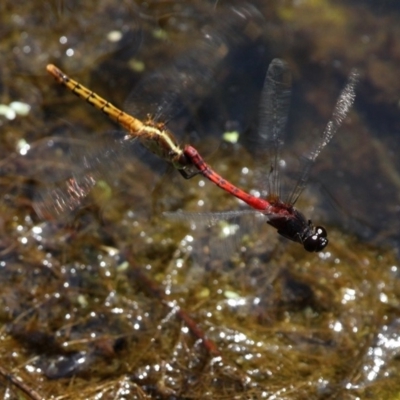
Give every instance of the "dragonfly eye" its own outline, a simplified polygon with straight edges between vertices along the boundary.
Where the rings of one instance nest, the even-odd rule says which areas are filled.
[[[309,236],[303,241],[303,245],[305,249],[306,250],[310,252],[318,252],[323,250],[329,242],[327,238],[327,232],[324,227],[318,226],[317,225],[313,234]]]

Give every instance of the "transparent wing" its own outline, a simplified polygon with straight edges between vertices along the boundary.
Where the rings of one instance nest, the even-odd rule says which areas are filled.
[[[187,52],[173,63],[145,77],[137,86],[128,98],[125,107],[125,111],[145,121],[150,114],[156,121],[168,122],[184,110],[190,111],[196,106],[196,100],[203,98],[208,91],[212,89],[216,70],[226,55],[227,49],[223,39],[216,31],[209,35],[205,35],[193,45],[193,49]]]
[[[287,64],[283,60],[275,59],[269,64],[261,96],[260,105],[259,128],[256,140],[257,155],[268,167],[267,181],[265,186],[270,194],[280,195],[279,164],[281,153],[281,149],[284,143],[283,137],[288,115],[288,109],[290,104],[291,88],[291,75]]]
[[[70,159],[70,152],[72,148],[82,153],[82,148],[88,149],[88,141],[77,139],[66,136],[48,137],[32,143],[27,143],[21,144],[18,152],[12,154],[8,157],[0,162],[0,172],[4,174],[21,176],[26,178],[33,179],[46,183],[53,183],[67,178],[75,171],[79,171],[79,166],[71,164]]]
[[[222,221],[227,221],[232,220],[239,217],[247,215],[264,215],[254,210],[237,210],[235,211],[213,212],[185,212],[181,211],[173,212],[163,212],[163,215],[169,219],[177,221],[181,221],[191,223],[201,227],[207,227],[213,226]]]
[[[203,246],[206,246],[212,259],[217,259],[227,260],[241,248],[243,241],[242,241],[246,234],[257,235],[262,224],[266,222],[266,218],[263,214],[253,210],[241,210],[237,211],[217,212],[206,212],[202,213],[192,212],[164,212],[163,215],[169,219],[186,222],[190,224],[191,230],[197,231],[195,244],[198,248],[198,252],[202,253],[204,251]]]
[[[144,151],[137,140],[133,140],[120,132],[114,132],[96,136],[96,145],[88,141],[74,141],[70,143],[63,167],[63,172],[68,173],[68,177],[38,190],[34,198],[34,207],[39,217],[46,219],[50,218],[55,219],[61,217],[65,217],[80,206],[98,180],[106,180],[110,182],[114,181],[118,175],[124,168],[126,163],[130,162]]]
[[[141,119],[146,119],[149,115],[157,121],[168,122],[183,111],[192,114],[194,110],[202,99],[214,88],[217,81],[217,76],[233,47],[242,45],[246,39],[245,28],[255,17],[257,12],[254,8],[242,6],[244,7],[235,7],[223,8],[213,15],[213,19],[207,18],[192,43],[191,49],[185,52],[172,63],[145,77],[137,86],[128,98],[125,107],[126,112]]]
[[[0,172],[3,174],[19,176],[39,182],[33,196],[34,207],[40,218],[56,218],[65,216],[78,207],[99,179],[104,179],[110,182],[114,182],[116,178],[134,158],[140,157],[145,151],[139,142],[125,137],[123,132],[109,132],[104,134],[84,139],[76,139],[69,137],[52,137],[43,139],[25,147],[20,152],[9,157],[0,164]]]
[[[34,197],[34,203],[33,203],[35,211],[41,219],[54,219],[67,216],[78,208],[96,183],[95,175],[87,173],[77,178],[70,178],[61,184],[51,188],[46,188],[38,191]]]
[[[303,168],[301,168],[301,174],[295,188],[287,201],[291,204],[295,204],[306,185],[310,171],[320,153],[333,137],[342,124],[355,100],[355,88],[358,80],[359,74],[357,70],[353,69],[350,74],[346,85],[342,91],[337,101],[331,118],[324,130],[321,136],[310,153],[303,158]]]

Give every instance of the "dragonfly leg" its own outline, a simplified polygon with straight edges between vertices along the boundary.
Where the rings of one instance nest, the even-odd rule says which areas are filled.
[[[179,173],[186,179],[190,179],[199,174],[201,174],[201,171],[197,170],[198,171],[189,171],[185,169],[178,169]]]

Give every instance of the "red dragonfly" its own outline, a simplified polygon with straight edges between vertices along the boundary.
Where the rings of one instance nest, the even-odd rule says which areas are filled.
[[[172,133],[166,128],[164,123],[155,121],[150,118],[144,122],[120,110],[102,98],[69,77],[53,65],[47,67],[48,71],[62,84],[119,123],[128,131],[130,137],[137,138],[152,152],[172,163],[186,179],[199,173],[224,190],[239,198],[267,217],[267,223],[276,228],[281,235],[293,241],[301,243],[307,251],[321,251],[328,244],[327,233],[323,227],[315,225],[293,206],[305,187],[310,169],[322,150],[332,138],[342,123],[355,99],[355,87],[357,79],[357,72],[353,71],[336,104],[333,114],[320,139],[307,157],[301,177],[291,194],[284,202],[279,195],[279,170],[280,152],[283,142],[282,138],[290,99],[290,72],[285,62],[275,58],[268,69],[261,99],[261,117],[257,148],[265,148],[268,143],[269,155],[268,195],[265,200],[245,192],[224,179],[209,167],[194,147],[188,145],[183,148],[179,147]],[[40,200],[36,206],[38,213],[44,215],[50,211],[55,215],[76,208],[97,181],[90,173],[78,178],[74,177],[66,181],[64,187],[42,193]],[[239,211],[224,214],[229,217],[241,214]],[[91,165],[93,161],[86,158],[85,162]],[[102,162],[96,156],[95,162]]]
[[[306,185],[310,169],[323,149],[330,141],[341,125],[353,103],[355,99],[355,88],[358,78],[357,70],[352,71],[346,84],[337,101],[331,118],[319,139],[310,153],[305,157],[303,169],[294,189],[285,201],[281,199],[279,191],[280,187],[279,174],[280,151],[283,144],[283,133],[286,121],[290,97],[290,74],[287,64],[279,59],[274,59],[268,69],[262,93],[260,112],[260,123],[257,147],[263,149],[267,147],[270,154],[268,170],[269,170],[267,194],[265,199],[254,196],[238,188],[226,180],[217,173],[204,161],[195,148],[187,145],[184,150],[185,155],[198,169],[202,175],[224,190],[235,196],[263,214],[267,217],[267,223],[277,229],[278,233],[288,239],[302,244],[308,252],[318,252],[324,249],[328,243],[327,230],[321,226],[315,226],[298,210],[294,206]],[[240,215],[242,211],[229,211],[225,213],[217,213],[216,218],[230,218]],[[167,213],[171,218],[173,213]]]

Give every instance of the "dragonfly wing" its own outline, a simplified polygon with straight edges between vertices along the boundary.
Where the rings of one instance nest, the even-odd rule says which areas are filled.
[[[128,98],[125,107],[126,111],[134,116],[146,120],[149,115],[157,121],[167,122],[185,110],[189,112],[196,106],[196,99],[204,98],[204,93],[212,88],[216,68],[225,56],[227,51],[220,51],[224,44],[219,35],[215,35],[202,37],[198,42],[194,44],[194,49],[184,54],[173,63],[143,78]]]
[[[44,139],[32,144],[18,154],[14,154],[0,164],[0,172],[9,175],[21,176],[39,182],[33,195],[34,207],[41,218],[53,218],[64,217],[78,207],[99,179],[115,182],[122,171],[132,163],[132,159],[140,157],[146,153],[138,141],[126,136],[123,132],[109,132],[97,136],[95,141],[92,136],[81,139],[77,139],[69,137],[53,137]]]
[[[27,178],[36,180],[47,183],[56,182],[66,178],[71,175],[71,165],[69,161],[69,153],[71,146],[77,148],[83,146],[87,149],[87,142],[77,139],[73,139],[69,137],[52,137],[39,140],[33,143],[22,145],[18,152],[12,154],[0,162],[0,170],[2,174],[21,176]]]
[[[331,118],[323,132],[320,140],[308,157],[308,158],[314,162],[322,150],[330,141],[342,124],[355,100],[355,88],[357,84],[359,75],[357,70],[353,69],[350,74],[346,85],[342,91],[337,101]]]
[[[246,39],[246,26],[259,18],[259,13],[255,8],[247,6],[229,7],[218,9],[215,14],[204,19],[203,25],[194,33],[189,50],[179,56],[171,63],[142,79],[127,100],[125,110],[134,116],[146,119],[149,114],[157,121],[168,122],[179,114],[187,114],[191,116],[200,103],[212,90],[216,86],[218,73],[222,68],[232,48],[242,45]]]
[[[342,91],[337,101],[331,118],[324,130],[321,136],[310,153],[303,158],[303,167],[297,184],[290,196],[288,200],[290,204],[295,204],[295,203],[304,189],[306,185],[310,171],[320,153],[333,137],[336,133],[342,124],[355,100],[355,88],[357,84],[359,75],[357,70],[353,69],[350,74],[346,85]]]
[[[173,87],[172,79],[169,80],[167,75],[162,70],[151,74],[142,79],[136,86],[133,91],[128,97],[125,104],[124,109],[127,113],[145,122],[150,116],[155,119],[157,115],[160,118],[172,118],[175,114],[179,113],[181,107],[178,103],[178,91],[168,89],[169,87]],[[159,91],[163,89],[163,94],[160,94]],[[165,93],[163,88],[166,88]]]
[[[122,132],[108,132],[94,136],[82,135],[79,139],[68,136],[54,136],[45,138],[23,146],[18,153],[14,153],[0,162],[0,173],[12,175],[18,175],[45,183],[51,183],[58,182],[89,169],[99,170],[104,174],[110,173],[110,166],[121,164],[124,158],[137,157],[145,153],[137,141],[127,136]]]
[[[188,222],[191,226],[191,230],[196,231],[196,239],[193,245],[194,249],[193,257],[200,259],[203,266],[204,264],[204,249],[207,248],[211,259],[216,259],[227,260],[241,248],[243,244],[243,239],[247,234],[256,235],[262,223],[267,222],[263,214],[253,210],[240,210],[238,211],[232,211],[207,213],[183,212],[173,212],[163,213],[167,218],[180,221]]]
[[[200,227],[210,227],[215,225],[222,221],[229,221],[247,215],[263,215],[253,210],[237,210],[235,211],[213,212],[185,212],[181,211],[175,212],[164,212],[163,215],[169,219],[173,220],[180,221],[188,222]]]
[[[75,152],[71,148],[69,161],[71,165],[80,166],[72,168],[69,178],[40,189],[35,197],[35,208],[39,213],[41,217],[61,218],[65,219],[74,213],[70,213],[78,208],[94,186],[99,182],[105,181],[108,186],[119,192],[127,193],[133,187],[142,187],[133,193],[140,197],[141,192],[149,194],[157,183],[159,176],[167,169],[167,164],[146,150],[139,141],[119,132],[115,134],[105,133],[107,139],[101,144],[87,152],[80,148]],[[137,182],[146,182],[143,187]]]
[[[79,176],[83,173],[88,172],[94,176],[112,180],[117,172],[122,169],[126,161],[135,157],[140,157],[145,151],[138,141],[122,132],[117,131],[115,132],[108,132],[101,134],[97,134],[95,143],[91,140],[86,139],[81,146],[70,146],[68,153],[68,162],[73,167],[71,170],[73,177]]]
[[[43,219],[54,219],[68,215],[79,207],[82,201],[88,194],[95,184],[96,182],[95,178],[89,174],[85,174],[80,179],[74,178],[70,178],[63,183],[52,188],[46,188],[38,191],[34,197],[34,208],[39,217]]]
[[[254,141],[256,142],[257,155],[262,160],[268,164],[268,175],[265,187],[267,188],[269,194],[280,194],[279,169],[279,165],[281,149],[284,142],[283,137],[288,115],[288,111],[290,103],[291,89],[291,75],[287,64],[283,60],[277,59],[273,59],[268,68],[262,92],[260,103],[259,128],[257,136]]]
[[[123,163],[127,158],[127,154],[132,141],[127,141],[122,133],[108,133],[97,136],[95,145],[93,141],[78,139],[70,139],[68,146],[63,155],[63,162],[56,165],[61,168],[61,173],[56,172],[55,177],[57,180],[52,184],[46,185],[38,190],[34,197],[34,206],[35,210],[41,218],[56,218],[66,216],[77,208],[99,179],[105,179],[111,181],[117,175],[119,170],[123,167]],[[34,178],[38,179],[38,175]]]

